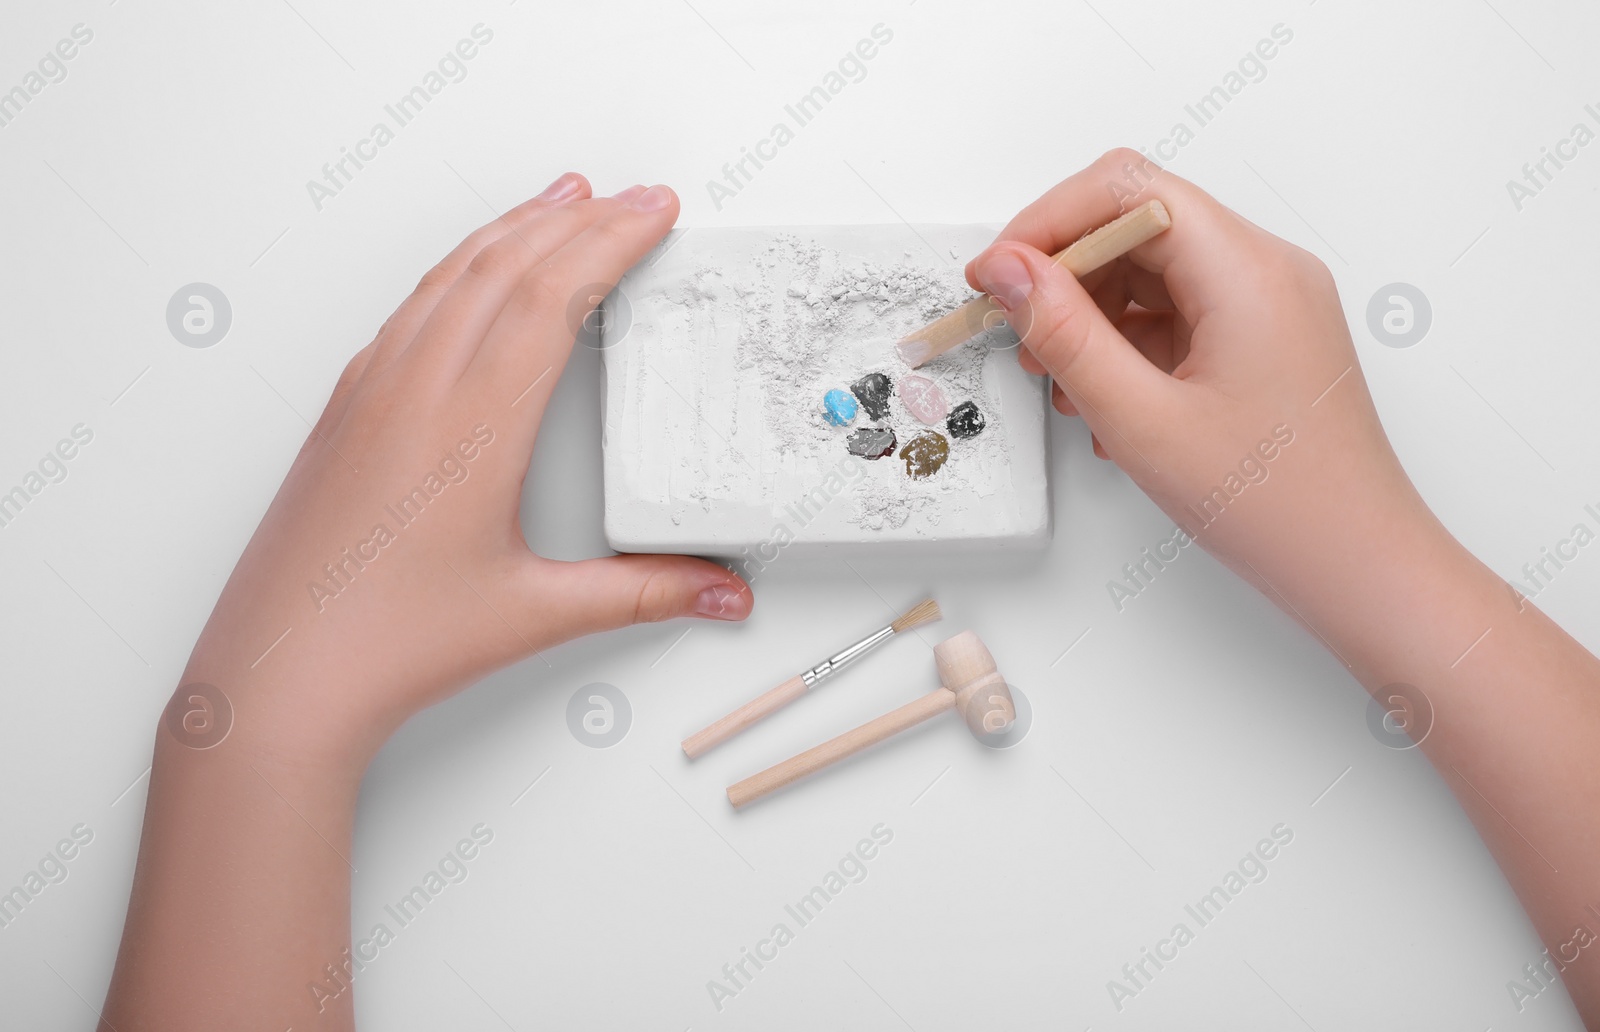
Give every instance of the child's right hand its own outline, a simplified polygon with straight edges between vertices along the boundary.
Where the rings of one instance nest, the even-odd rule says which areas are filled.
[[[1476,826],[1524,904],[1550,955],[1571,958],[1575,943],[1589,942],[1600,869],[1600,782],[1591,773],[1600,730],[1600,662],[1458,543],[1424,505],[1386,438],[1363,378],[1332,278],[1318,259],[1252,225],[1191,184],[1155,168],[1136,152],[1121,149],[1060,184],[1020,213],[968,270],[969,281],[996,296],[1022,337],[1024,367],[1053,377],[1055,407],[1088,422],[1098,454],[1116,461],[1183,529],[1303,622],[1367,687],[1384,711],[1381,742],[1397,726],[1428,755]],[[1081,283],[1046,257],[1136,203],[1153,198],[1170,209],[1172,228]],[[1600,960],[1563,966],[1562,978],[1590,1029],[1600,1029]]]
[[[1446,537],[1410,483],[1384,434],[1358,363],[1333,280],[1319,259],[1248,222],[1187,181],[1160,170],[1135,151],[1118,149],[1058,185],[1015,217],[994,244],[968,266],[968,279],[1000,301],[1023,340],[1020,358],[1026,369],[1052,376],[1054,405],[1066,415],[1081,415],[1094,434],[1096,453],[1114,460],[1160,507],[1205,547],[1258,585],[1264,580],[1287,593],[1324,592],[1340,583],[1342,564],[1371,556],[1375,538],[1410,536],[1435,550]],[[1169,231],[1080,282],[1047,257],[1130,207],[1153,198],[1164,202],[1173,220]]]

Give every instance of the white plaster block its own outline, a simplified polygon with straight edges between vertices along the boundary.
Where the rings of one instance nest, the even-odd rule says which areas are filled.
[[[986,226],[885,226],[677,229],[625,276],[603,307],[605,532],[615,550],[758,556],[937,550],[982,547],[1041,548],[1050,538],[1047,444],[1048,381],[1023,373],[1015,358],[1016,336],[1003,325],[916,371],[940,384],[952,406],[972,399],[988,422],[980,435],[964,440],[916,421],[898,396],[899,380],[911,373],[894,352],[893,342],[972,296],[962,265],[994,238]],[[821,416],[822,397],[872,372],[883,372],[896,383],[888,420],[872,420],[863,409],[849,427],[832,427]],[[931,430],[949,439],[949,459],[927,479],[911,479],[899,451],[913,436]],[[895,455],[873,460],[855,458],[845,448],[850,429],[889,425],[899,438]]]

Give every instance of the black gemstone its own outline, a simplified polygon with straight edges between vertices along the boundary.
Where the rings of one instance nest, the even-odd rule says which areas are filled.
[[[986,421],[974,402],[969,400],[955,407],[950,413],[946,421],[947,428],[952,437],[967,439],[977,436],[985,427]]]
[[[871,418],[875,420],[887,419],[889,412],[889,400],[892,390],[892,381],[883,373],[874,372],[866,375],[850,386],[851,390]]]

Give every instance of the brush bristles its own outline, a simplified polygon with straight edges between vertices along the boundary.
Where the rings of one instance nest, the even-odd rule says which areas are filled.
[[[938,603],[932,598],[923,601],[896,619],[892,624],[893,629],[897,634],[941,619],[942,615]]]

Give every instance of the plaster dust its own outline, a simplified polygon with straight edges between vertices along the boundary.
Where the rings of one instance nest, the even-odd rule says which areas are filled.
[[[983,432],[965,440],[917,419],[898,394],[900,380],[911,373],[892,347],[896,339],[972,298],[961,264],[993,238],[984,227],[891,227],[678,230],[628,274],[607,302],[602,343],[606,376],[605,439],[606,530],[613,547],[625,551],[757,552],[768,563],[778,551],[912,543],[1041,545],[1048,540],[1044,381],[1023,374],[1015,359],[1016,338],[1002,326],[916,371],[939,386],[951,409],[970,400],[985,417]],[[829,425],[821,403],[828,389],[845,390],[871,372],[893,380],[886,419],[873,419],[864,406],[846,426]],[[930,430],[948,437],[948,460],[926,478],[911,478],[899,450]],[[847,439],[861,428],[888,428],[896,437],[896,452],[875,460],[851,455]]]

